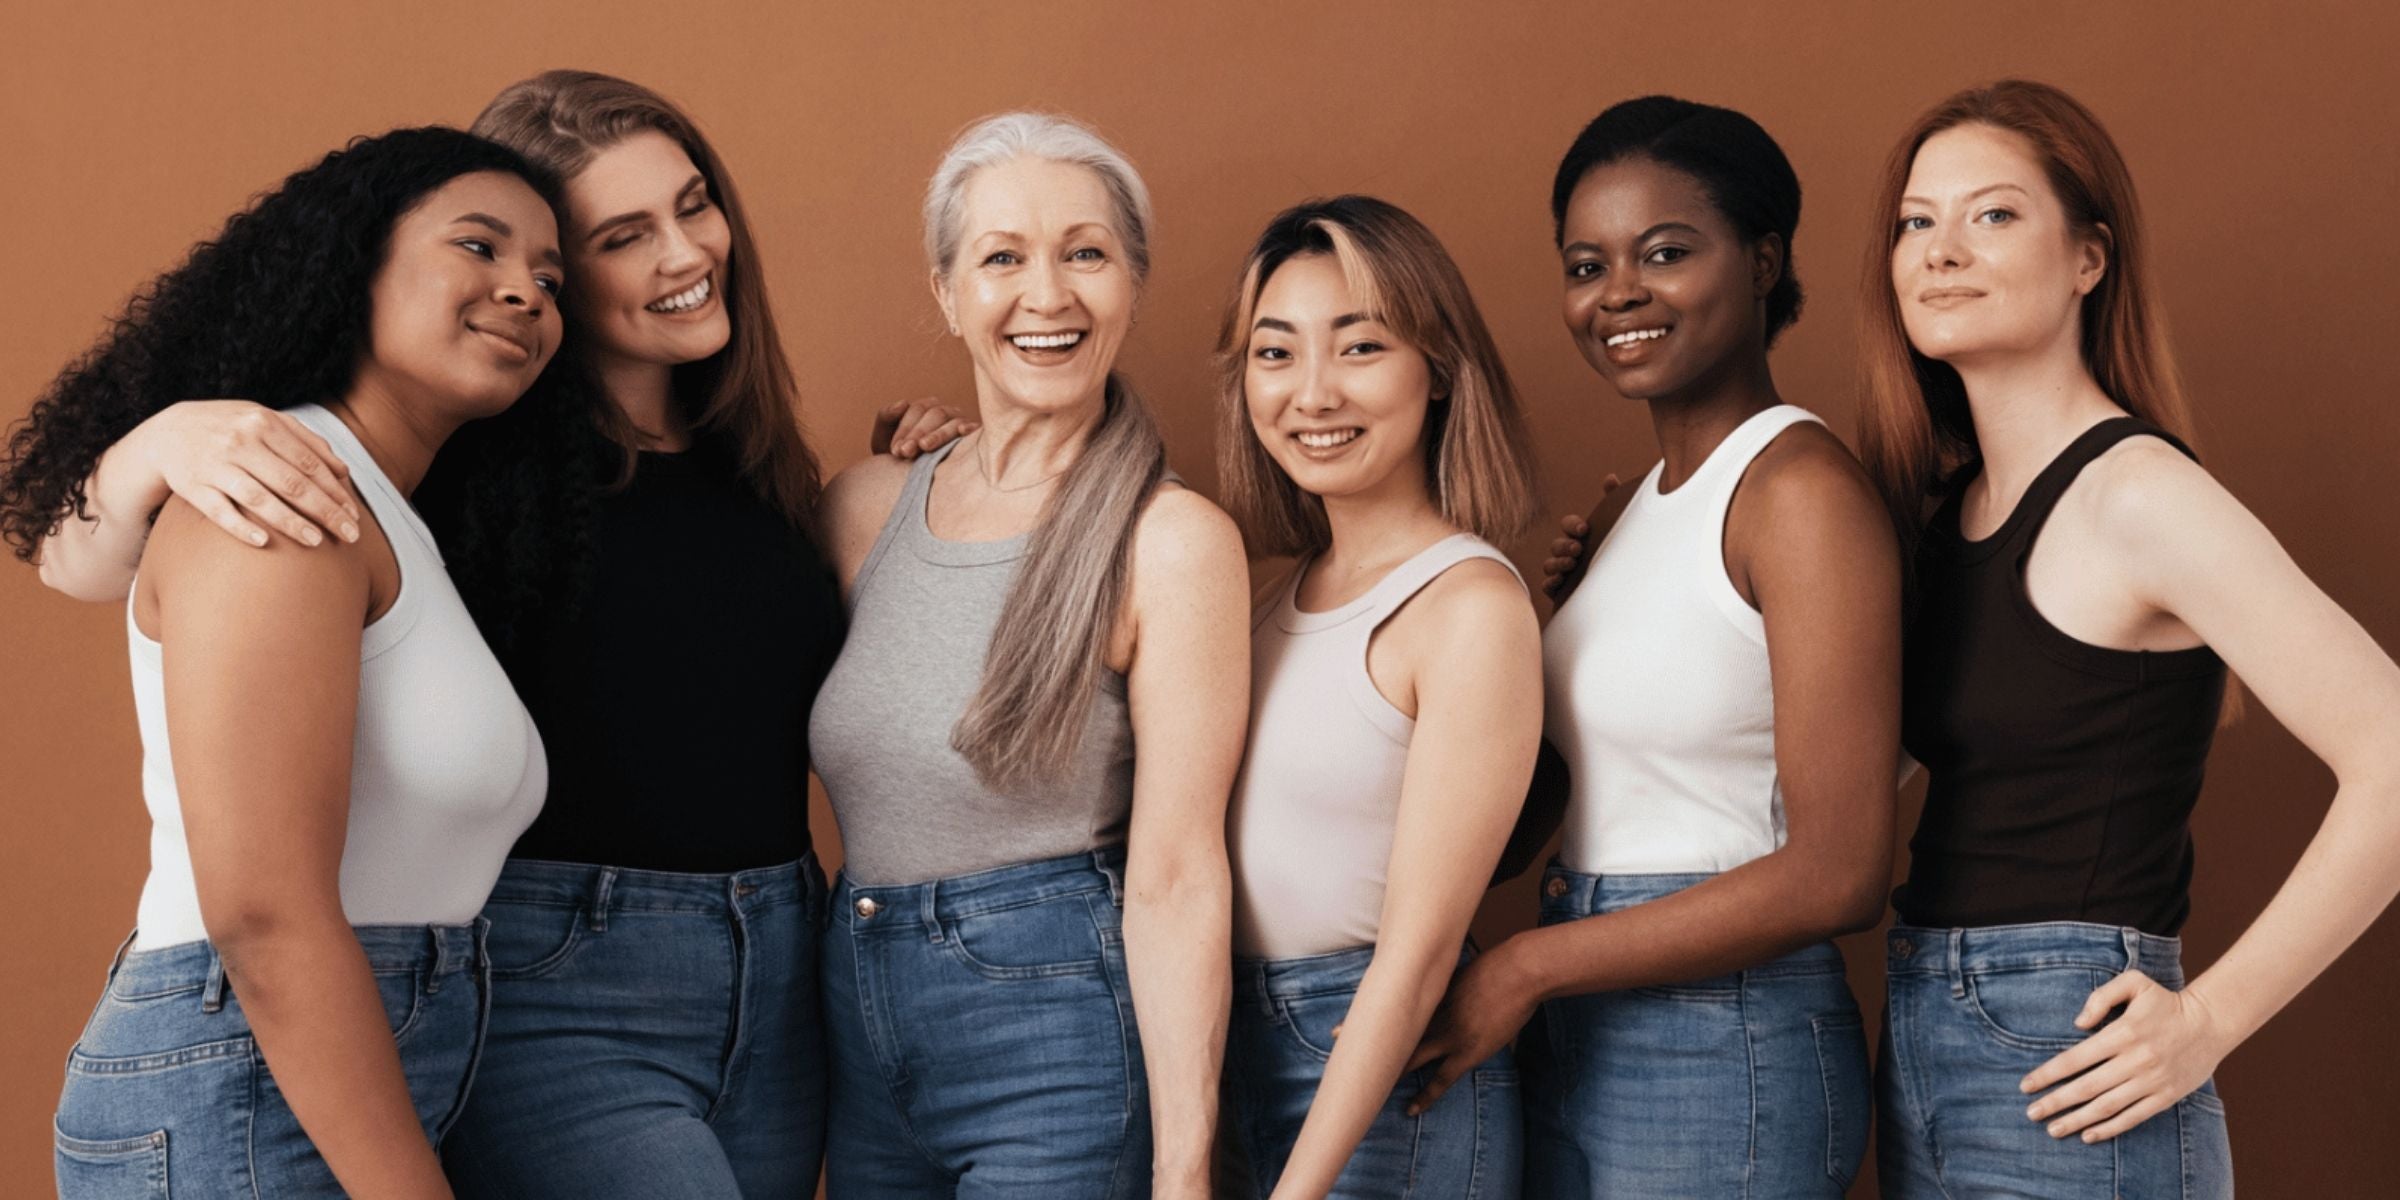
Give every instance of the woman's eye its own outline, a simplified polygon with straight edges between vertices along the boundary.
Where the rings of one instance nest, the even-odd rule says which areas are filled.
[[[602,248],[604,252],[619,250],[632,244],[641,237],[640,233],[620,235],[603,243]]]
[[[1660,265],[1672,264],[1688,256],[1690,250],[1677,246],[1661,246],[1652,250],[1648,256],[1648,261]]]
[[[711,207],[711,202],[706,199],[701,199],[678,212],[678,217],[682,219],[688,219],[702,214]]]
[[[1071,261],[1088,262],[1105,261],[1106,255],[1096,247],[1084,247],[1071,252],[1070,257]]]
[[[2016,215],[2013,211],[2002,208],[1993,208],[1978,215],[1989,224],[2004,224],[2013,221]]]
[[[1343,352],[1348,355],[1363,355],[1377,353],[1387,348],[1383,344],[1369,340],[1362,340],[1345,347]]]
[[[479,257],[490,259],[495,257],[493,244],[488,241],[475,238],[459,239],[456,244]]]
[[[536,276],[536,284],[552,297],[558,296],[563,289],[563,281],[544,276]]]
[[[1008,251],[998,251],[987,256],[982,262],[987,266],[1012,266],[1017,264],[1018,258],[1014,252]]]
[[[1601,267],[1599,263],[1586,260],[1568,264],[1567,273],[1568,278],[1578,280],[1596,278],[1601,272]]]
[[[1908,215],[1901,218],[1898,224],[1898,229],[1902,232],[1914,232],[1932,228],[1930,219],[1921,215]]]
[[[1268,361],[1284,361],[1290,357],[1288,351],[1281,347],[1271,346],[1259,347],[1255,352],[1255,357]]]

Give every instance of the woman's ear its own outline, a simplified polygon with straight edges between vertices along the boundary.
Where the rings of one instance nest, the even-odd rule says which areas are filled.
[[[1753,289],[1755,298],[1765,299],[1780,281],[1786,266],[1787,247],[1782,235],[1770,233],[1756,240],[1752,247]]]
[[[957,336],[960,332],[955,312],[953,298],[946,279],[938,272],[929,272],[929,282],[930,290],[942,315],[950,335]]]
[[[2105,223],[2095,223],[2093,232],[2082,239],[2076,281],[2077,296],[2089,295],[2104,277],[2113,253],[2113,233]]]

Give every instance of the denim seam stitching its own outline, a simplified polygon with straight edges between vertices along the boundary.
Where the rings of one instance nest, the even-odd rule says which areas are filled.
[[[1742,1191],[1744,1197],[1750,1197],[1758,1181],[1758,1127],[1760,1111],[1756,1036],[1752,1027],[1750,984],[1747,972],[1738,974],[1737,998],[1744,1040],[1746,1072],[1749,1094],[1749,1115],[1745,1167]]]
[[[116,1076],[151,1074],[242,1055],[254,1049],[254,1038],[248,1034],[158,1053],[117,1056],[97,1056],[84,1051],[79,1045],[69,1053],[68,1072],[97,1076]]]
[[[748,1029],[743,1017],[748,1000],[748,941],[742,912],[737,908],[728,915],[729,940],[732,952],[732,991],[725,1048],[722,1056],[717,1091],[703,1117],[704,1122],[712,1124],[733,1098],[742,1077],[741,1065]]]

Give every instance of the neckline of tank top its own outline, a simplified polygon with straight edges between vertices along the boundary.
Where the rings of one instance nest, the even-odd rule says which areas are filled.
[[[911,551],[921,560],[943,566],[985,566],[1010,562],[1027,556],[1030,546],[1031,532],[994,540],[964,541],[941,538],[931,530],[928,511],[935,470],[961,443],[961,438],[920,456],[912,471],[912,476],[900,502],[909,508],[905,518],[911,536],[907,539]]]
[[[2155,426],[2130,414],[2102,419],[2076,436],[2037,473],[2000,524],[1984,538],[1967,538],[1963,531],[1963,503],[1965,490],[1984,469],[1980,457],[1961,468],[1928,531],[1947,540],[1962,563],[1981,561],[2017,542],[2037,508],[2052,509],[2066,488],[2095,455],[2092,444],[2106,440],[2111,443],[2124,437],[2162,433]],[[2047,494],[2047,504],[2035,503]]]
[[[333,446],[350,470],[353,478],[379,490],[398,512],[412,537],[439,562],[444,561],[438,543],[409,499],[399,490],[348,424],[329,408],[321,404],[309,403],[294,408],[312,410],[323,417],[324,428],[318,430]],[[393,535],[386,521],[386,539]]]
[[[1441,549],[1463,541],[1481,541],[1473,533],[1459,532],[1437,540],[1389,569],[1360,595],[1332,609],[1313,611],[1300,609],[1297,599],[1298,589],[1315,556],[1302,559],[1296,566],[1284,587],[1277,611],[1276,625],[1285,632],[1298,633],[1319,632],[1342,625],[1368,612],[1386,597],[1387,592],[1417,564]]]
[[[1682,502],[1685,497],[1701,493],[1696,486],[1712,478],[1714,473],[1724,470],[1722,464],[1732,460],[1725,452],[1728,447],[1744,437],[1746,433],[1774,415],[1788,412],[1797,415],[1789,419],[1795,422],[1815,418],[1815,414],[1798,405],[1778,403],[1751,415],[1726,434],[1684,481],[1672,491],[1662,491],[1660,485],[1664,468],[1663,457],[1644,478],[1637,496],[1649,503],[1673,504]]]

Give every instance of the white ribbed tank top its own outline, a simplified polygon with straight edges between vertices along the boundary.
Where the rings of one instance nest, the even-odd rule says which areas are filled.
[[[547,784],[547,765],[536,727],[454,589],[429,530],[349,429],[327,409],[309,403],[285,411],[329,441],[391,545],[400,569],[401,589],[388,611],[364,627],[346,836],[339,881],[344,913],[351,924],[459,924],[477,917],[514,842],[539,811]],[[134,700],[143,749],[142,790],[152,820],[151,865],[140,899],[136,946],[145,949],[206,938],[197,901],[166,724],[161,645],[138,630],[128,599],[127,626]]]
[[[1734,588],[1723,565],[1723,528],[1732,497],[1755,456],[1790,426],[1819,419],[1798,406],[1780,405],[1752,416],[1728,435],[1674,493],[1658,491],[1663,462],[1652,469],[1596,552],[1581,583],[1544,632],[1545,732],[1569,763],[1573,783],[1561,856],[1568,869],[1593,874],[1715,873],[1777,850],[1786,836],[1775,756],[1771,683],[1763,617]]]
[[[1242,957],[1295,958],[1372,945],[1377,937],[1405,765],[1414,723],[1379,693],[1366,667],[1373,633],[1426,585],[1459,562],[1485,557],[1516,570],[1491,544],[1463,532],[1435,543],[1393,569],[1361,596],[1335,609],[1309,613],[1297,607],[1297,589],[1308,563],[1254,613],[1251,729],[1229,812],[1229,852],[1235,885],[1234,948]]]

